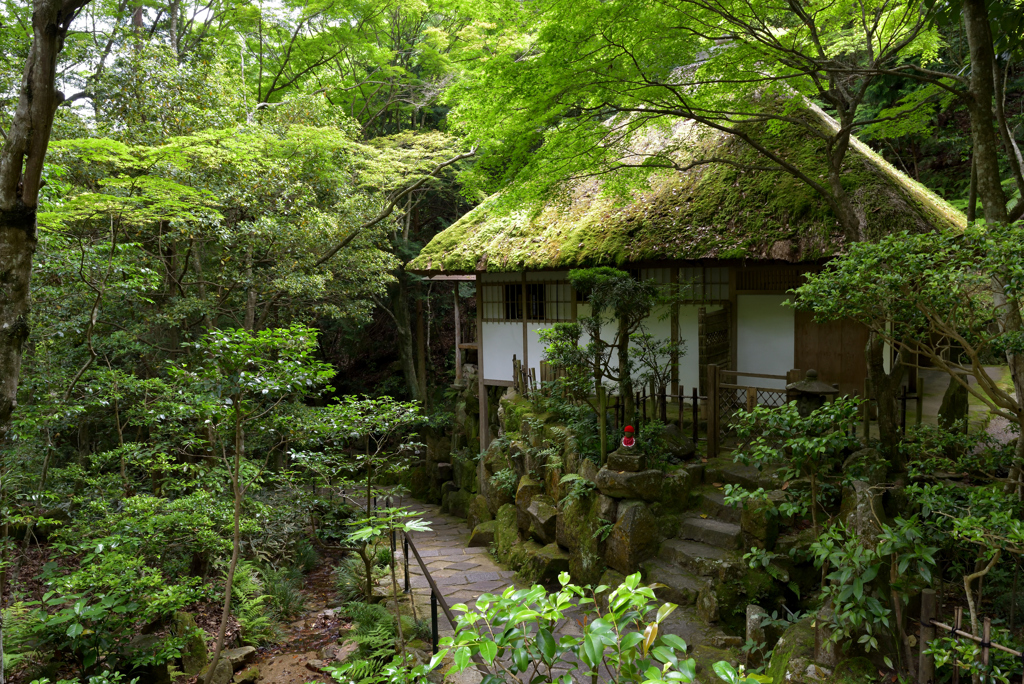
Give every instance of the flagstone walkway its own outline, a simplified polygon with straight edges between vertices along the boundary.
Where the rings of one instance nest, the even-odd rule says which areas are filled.
[[[471,604],[483,593],[499,594],[514,583],[514,573],[501,567],[490,555],[487,548],[470,548],[466,547],[471,531],[466,522],[458,518],[441,513],[438,506],[407,499],[401,503],[417,513],[432,527],[430,531],[410,533],[410,537],[448,605],[460,603]],[[410,585],[419,619],[430,619],[430,587],[416,558],[410,549],[409,567]],[[438,611],[440,636],[453,635],[453,628],[439,606]],[[403,582],[405,574],[399,573],[399,584]],[[397,557],[403,555],[400,542]]]

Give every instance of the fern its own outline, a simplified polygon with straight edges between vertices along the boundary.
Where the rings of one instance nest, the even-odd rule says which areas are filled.
[[[256,564],[246,561],[240,561],[236,568],[232,584],[232,603],[236,617],[241,628],[242,639],[246,644],[257,645],[276,641],[278,636],[271,612],[267,608],[265,604],[272,601],[272,597],[263,593],[263,584]]]
[[[327,668],[335,681],[359,684],[373,684],[382,681],[383,668],[395,658],[395,626],[394,617],[380,604],[353,603],[346,604],[346,611],[353,619],[356,625],[350,637],[360,646],[353,658],[340,665]]]

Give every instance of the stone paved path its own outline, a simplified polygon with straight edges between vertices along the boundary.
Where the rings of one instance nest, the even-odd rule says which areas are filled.
[[[419,513],[421,518],[429,523],[431,531],[410,533],[410,537],[448,605],[459,603],[472,604],[482,593],[497,593],[514,584],[514,573],[498,565],[485,548],[467,548],[470,529],[464,520],[441,513],[438,506],[407,499],[400,503]],[[414,597],[417,615],[421,619],[430,619],[430,588],[416,557],[410,550],[409,567],[411,589]],[[439,607],[439,632],[441,636],[450,635],[455,631]],[[403,581],[405,575],[400,572],[399,583]],[[403,554],[399,545],[398,558]]]

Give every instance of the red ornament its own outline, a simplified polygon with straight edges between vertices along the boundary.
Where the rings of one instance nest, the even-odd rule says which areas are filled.
[[[633,435],[634,429],[632,425],[628,425],[624,427],[625,435],[621,443],[623,447],[630,448],[635,446],[635,439]]]

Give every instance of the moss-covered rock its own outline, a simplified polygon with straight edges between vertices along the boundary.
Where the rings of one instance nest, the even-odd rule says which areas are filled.
[[[878,669],[867,657],[856,657],[841,661],[836,667],[828,680],[828,684],[871,684],[877,681]]]
[[[638,500],[625,500],[619,502],[616,521],[606,541],[604,555],[605,562],[611,567],[626,575],[639,571],[641,563],[656,554],[658,541],[658,529],[656,520],[645,503]]]
[[[467,521],[471,527],[475,527],[480,524],[494,519],[486,498],[482,495],[478,494],[472,498],[468,506]]]
[[[774,549],[779,533],[779,526],[775,503],[771,501],[753,499],[746,501],[741,513],[741,527],[746,545],[769,550]]]
[[[543,548],[541,545],[531,540],[517,542],[511,549],[508,558],[508,564],[513,570],[518,571],[525,566],[530,560],[534,556]]]
[[[498,511],[495,521],[495,537],[496,553],[500,561],[508,563],[512,547],[519,542],[516,507],[512,504],[505,504]]]
[[[766,673],[775,682],[805,682],[809,666],[814,665],[815,653],[815,632],[813,616],[809,616],[789,626],[775,646]]]
[[[466,454],[456,454],[452,456],[453,476],[454,481],[460,489],[464,489],[473,493],[477,493],[477,461]]]
[[[208,653],[205,639],[194,618],[191,614],[183,611],[176,611],[170,625],[170,631],[173,636],[186,638],[181,654],[182,664],[182,671],[191,675],[197,673],[207,665]]]
[[[530,547],[527,560],[519,570],[519,574],[526,582],[552,585],[557,583],[558,575],[569,570],[569,557],[566,551],[553,542],[535,550]]]
[[[430,483],[425,467],[419,466],[410,469],[409,485],[410,494],[415,498],[422,499],[426,497],[429,489]]]
[[[852,480],[861,480],[873,485],[881,484],[887,480],[888,462],[875,448],[865,448],[852,453],[845,461],[843,467],[843,474]]]
[[[720,681],[713,669],[714,664],[721,661],[729,662],[733,667],[737,667],[739,663],[739,656],[734,651],[705,644],[701,644],[694,647],[690,655],[696,662],[696,674],[700,677],[702,682],[716,683]]]
[[[525,535],[529,533],[531,519],[527,510],[534,496],[542,495],[544,490],[543,484],[531,478],[527,475],[521,477],[517,487],[515,504],[517,512],[517,523],[521,532]]]
[[[689,497],[694,485],[694,476],[686,468],[679,468],[664,474],[661,496],[661,500],[664,510],[672,512],[680,512],[689,507]]]
[[[486,548],[495,543],[497,535],[497,521],[492,520],[487,522],[480,523],[473,528],[468,545],[470,547],[482,547]]]
[[[547,495],[542,494],[533,496],[525,512],[530,517],[529,531],[530,537],[542,544],[549,544],[555,542],[557,511],[553,500]]]
[[[604,524],[601,520],[602,500],[607,498],[591,494],[587,497],[570,499],[564,503],[556,525],[556,541],[569,551],[569,570],[574,582],[585,585],[597,583],[605,567],[601,552],[602,542],[595,536],[599,527]],[[611,517],[614,521],[614,512]]]
[[[461,518],[468,518],[469,512],[469,506],[475,495],[470,491],[463,489],[455,489],[444,494],[442,500],[442,511]]]
[[[597,486],[601,493],[611,497],[627,499],[642,499],[648,501],[657,501],[661,499],[664,474],[659,470],[650,469],[637,472],[619,472],[603,468],[597,473],[596,480]]]
[[[880,522],[885,523],[888,519],[883,507],[883,497],[882,490],[872,488],[867,482],[859,481],[853,481],[850,486],[844,487],[839,516],[849,530],[870,544],[881,534]]]
[[[608,609],[608,597],[612,591],[625,582],[625,575],[611,568],[607,568],[601,575],[597,584],[599,586],[606,586],[605,590],[596,594],[596,601],[598,605],[603,611]]]

